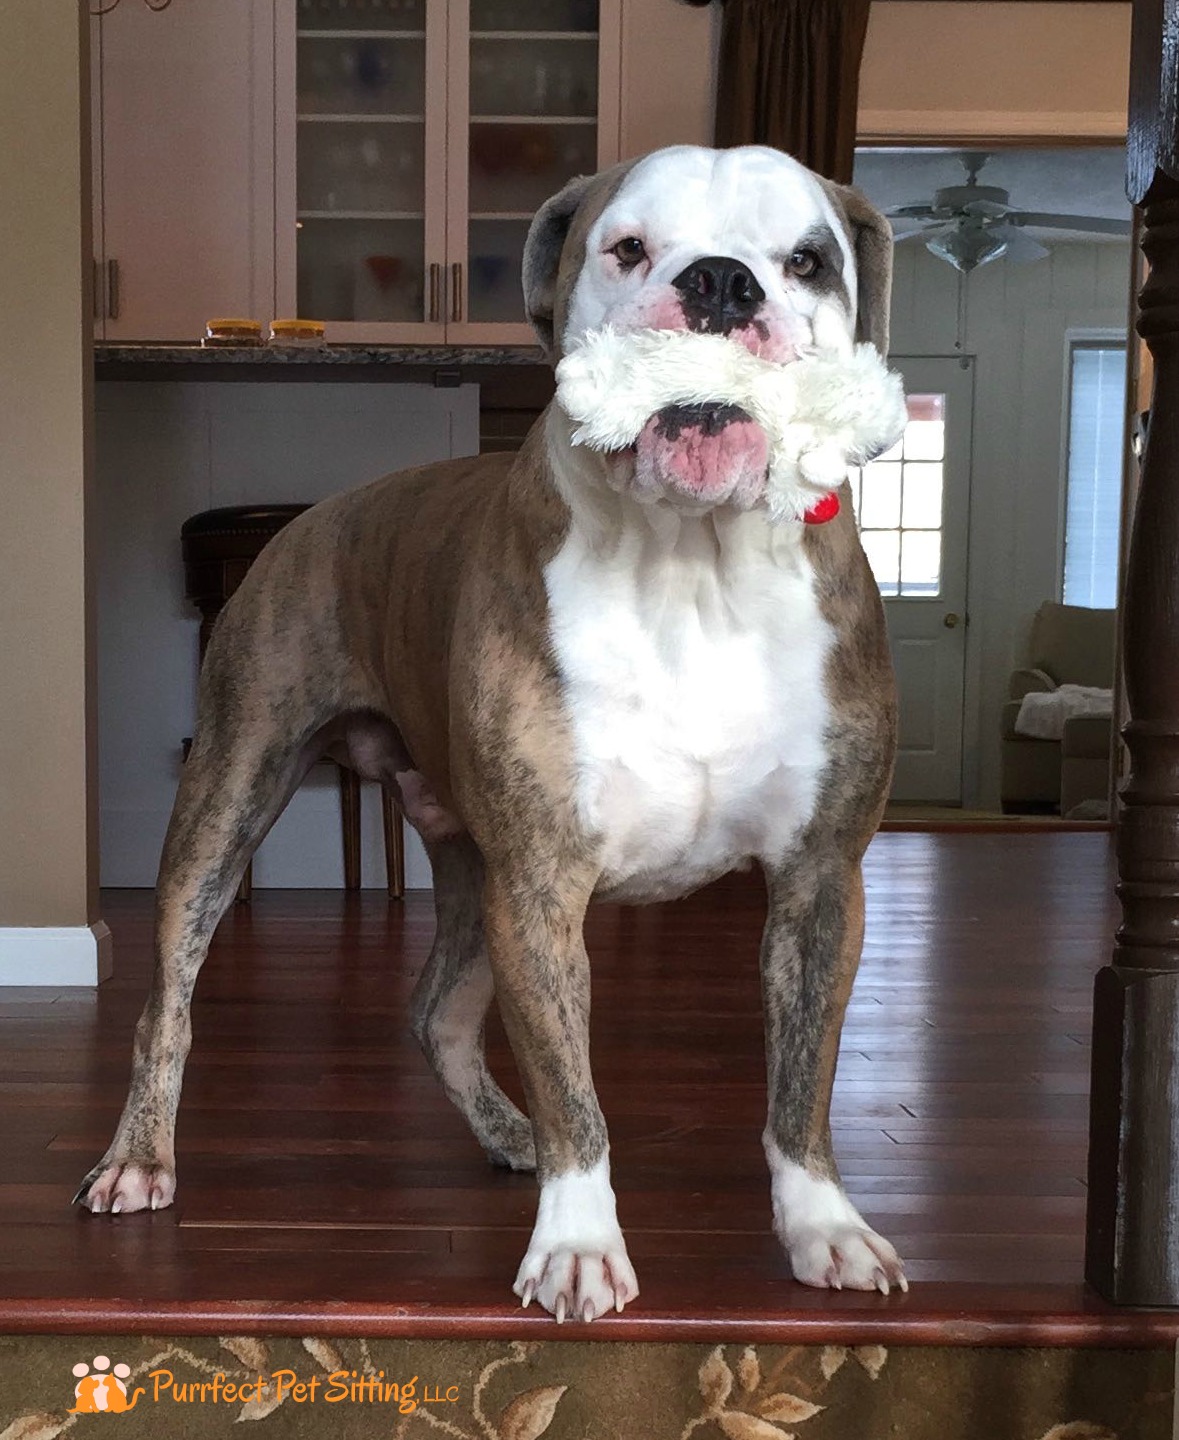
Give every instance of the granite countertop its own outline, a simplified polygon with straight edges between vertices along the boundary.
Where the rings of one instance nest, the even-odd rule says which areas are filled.
[[[312,347],[256,345],[202,347],[199,343],[122,343],[97,343],[94,348],[95,363],[105,369],[126,366],[197,366],[338,367],[359,366],[464,367],[544,364],[543,352],[536,346],[444,346],[333,344]]]

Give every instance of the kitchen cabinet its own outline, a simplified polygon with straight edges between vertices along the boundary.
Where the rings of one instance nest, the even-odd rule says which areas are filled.
[[[92,70],[92,131],[96,336],[106,340],[175,340],[199,338],[209,317],[219,314],[270,315],[273,302],[273,0],[178,0],[157,9],[136,0],[123,0],[91,20]]]
[[[275,300],[277,311],[325,320],[331,340],[510,343],[534,338],[524,320],[519,278],[524,240],[534,209],[574,174],[594,172],[618,157],[621,0],[275,0]]]
[[[213,315],[304,316],[328,321],[328,337],[340,341],[476,344],[530,342],[518,284],[524,239],[535,208],[572,176],[612,164],[619,156],[621,0],[202,0],[198,3],[120,0],[92,19],[95,306],[96,337],[105,340],[195,340]]]

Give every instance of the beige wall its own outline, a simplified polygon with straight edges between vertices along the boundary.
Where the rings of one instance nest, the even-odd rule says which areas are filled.
[[[89,302],[83,280],[89,268],[89,170],[82,116],[89,114],[82,8],[75,0],[0,0],[0,255],[0,307],[5,329],[0,368],[0,926],[84,926],[96,919],[93,734],[86,703],[90,655],[84,533],[91,380]]]
[[[1131,4],[1127,3],[960,3],[956,0],[890,0],[873,4],[862,70],[859,129],[863,140],[1075,137],[1117,139],[1125,134]],[[721,7],[694,9],[672,0],[623,0],[622,154],[627,157],[670,143],[711,144],[714,49]]]
[[[966,4],[945,0],[892,0],[872,6],[861,79],[859,129],[862,140],[899,137],[942,139],[1001,136],[1122,138],[1125,134],[1129,67],[1130,4],[995,3]]]
[[[710,144],[712,135],[714,55],[720,6],[713,4],[698,9],[674,0],[622,0],[622,61],[620,130],[622,159],[675,143]]]

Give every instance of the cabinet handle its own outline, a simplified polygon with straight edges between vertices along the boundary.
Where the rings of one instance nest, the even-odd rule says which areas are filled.
[[[115,319],[119,318],[120,300],[120,280],[119,263],[117,259],[108,259],[107,264],[107,312],[108,318]]]
[[[438,322],[441,318],[441,300],[440,296],[441,284],[441,265],[437,263],[431,263],[428,268],[429,300],[428,318],[430,322]]]
[[[462,281],[463,265],[459,262],[454,262],[451,267],[452,294],[451,299],[451,322],[461,322],[463,318],[463,302]]]
[[[92,290],[93,288],[92,299],[93,319],[102,319],[104,314],[103,295],[103,277],[102,268],[99,261],[96,257],[93,261]]]

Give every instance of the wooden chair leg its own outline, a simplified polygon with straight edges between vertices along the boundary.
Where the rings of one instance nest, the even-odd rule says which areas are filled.
[[[341,811],[345,890],[359,891],[361,883],[361,785],[359,775],[344,766],[339,766],[338,771]]]
[[[392,898],[401,899],[404,895],[405,887],[403,835],[401,816],[390,792],[382,786],[381,793],[388,895]]]

